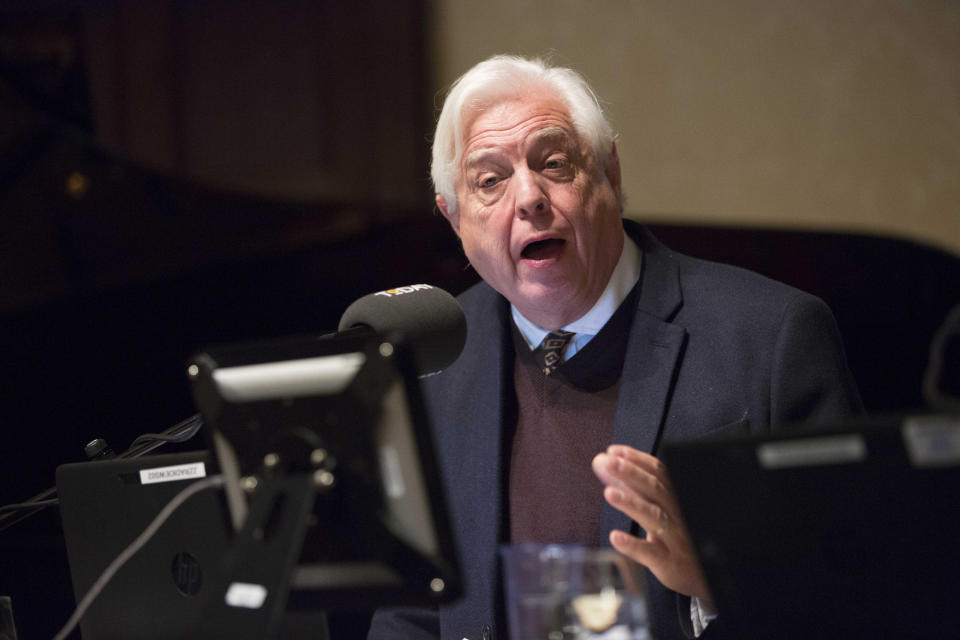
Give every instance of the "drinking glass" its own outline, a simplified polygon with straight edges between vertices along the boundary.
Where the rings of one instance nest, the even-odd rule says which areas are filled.
[[[547,545],[523,544],[501,547],[504,580],[511,640],[650,640],[647,611],[646,582],[642,567],[613,550],[571,545]]]

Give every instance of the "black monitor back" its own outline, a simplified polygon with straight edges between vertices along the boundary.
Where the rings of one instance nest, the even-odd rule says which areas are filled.
[[[670,444],[662,451],[723,622],[743,638],[947,637],[953,633],[948,616],[960,594],[960,419],[930,416],[913,419],[895,419],[786,436]]]

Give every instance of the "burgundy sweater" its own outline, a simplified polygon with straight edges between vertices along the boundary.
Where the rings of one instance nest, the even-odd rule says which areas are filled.
[[[515,350],[514,379],[517,419],[511,445],[508,483],[510,543],[572,543],[606,546],[606,538],[599,528],[603,487],[591,469],[591,459],[609,445],[629,327],[632,320],[632,293],[597,335],[553,374],[545,376],[516,327],[513,332]]]

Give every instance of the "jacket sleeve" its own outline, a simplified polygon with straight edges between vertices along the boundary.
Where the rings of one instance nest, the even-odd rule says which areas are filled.
[[[392,609],[379,609],[372,618],[370,629],[367,636],[367,640],[440,640],[439,621],[439,616],[436,609],[418,608],[394,608]]]
[[[847,365],[845,353],[836,323],[830,309],[818,298],[800,292],[785,306],[771,366],[770,399],[770,426],[774,431],[782,425],[803,423],[816,424],[842,420],[862,412],[862,404],[855,383]]]

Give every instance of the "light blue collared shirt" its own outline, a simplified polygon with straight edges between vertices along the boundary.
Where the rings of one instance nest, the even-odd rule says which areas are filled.
[[[587,344],[607,323],[639,280],[642,266],[642,258],[640,248],[624,233],[623,250],[607,285],[597,302],[585,315],[561,329],[576,333],[564,351],[564,360],[569,359]],[[526,318],[511,303],[511,312],[513,320],[523,336],[529,348],[533,350],[537,348],[549,332]]]

